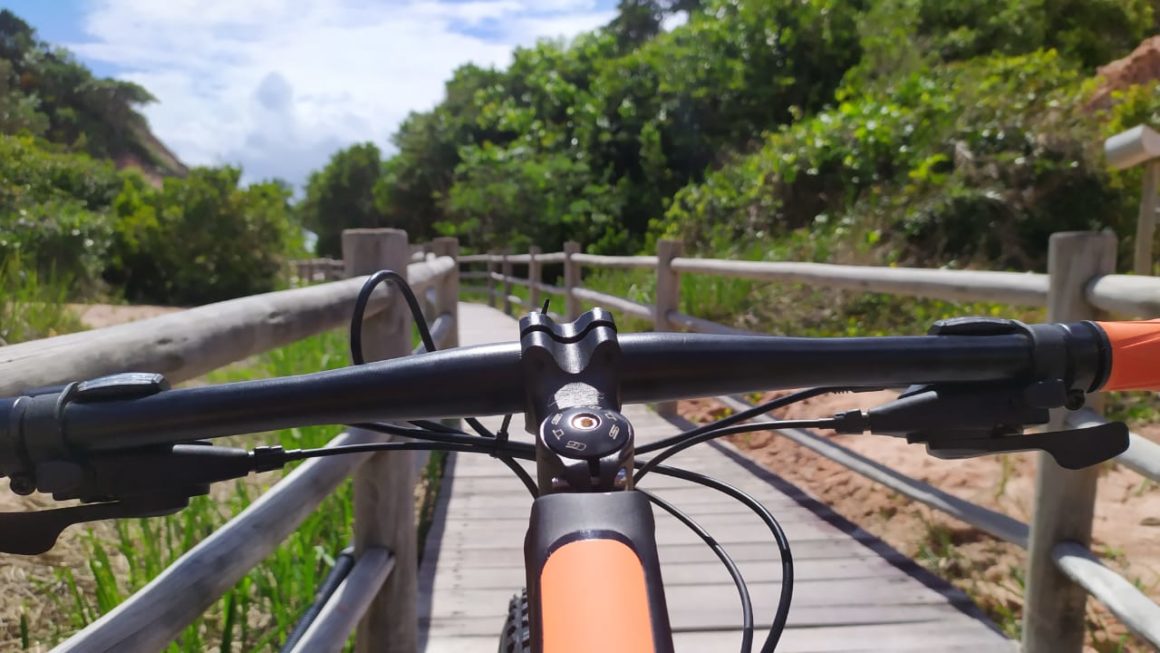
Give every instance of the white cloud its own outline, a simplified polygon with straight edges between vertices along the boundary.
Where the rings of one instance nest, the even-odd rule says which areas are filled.
[[[387,149],[389,136],[409,111],[429,109],[442,98],[443,83],[457,66],[470,62],[482,65],[506,65],[513,46],[530,44],[539,38],[574,35],[609,21],[611,0],[386,0],[373,3],[337,0],[95,0],[84,20],[87,41],[67,45],[84,58],[114,65],[122,78],[141,83],[160,100],[144,110],[156,134],[188,164],[241,163],[249,181],[278,176],[301,184],[308,172],[323,165],[333,149],[368,139]]]

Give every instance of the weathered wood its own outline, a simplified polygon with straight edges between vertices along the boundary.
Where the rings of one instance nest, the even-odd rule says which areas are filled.
[[[564,269],[566,312],[567,320],[575,320],[581,313],[580,299],[575,294],[575,290],[580,286],[580,266],[571,258],[580,251],[580,244],[574,241],[569,241],[564,244]]]
[[[671,265],[674,270],[684,273],[695,273],[774,281],[800,283],[817,286],[926,297],[955,301],[983,301],[1034,306],[1045,306],[1047,293],[1047,276],[1042,274],[986,271],[969,271],[836,265],[818,263],[756,262],[709,259],[675,258]]]
[[[670,311],[667,316],[670,323],[694,332],[722,335],[766,335],[755,332],[731,327],[715,322],[699,318],[675,311]]]
[[[128,371],[162,372],[173,383],[185,381],[237,361],[349,323],[355,299],[366,278],[356,279],[258,295],[212,304],[131,323],[0,347],[0,396],[10,396],[34,388]],[[436,262],[415,264],[407,268],[410,281],[421,288],[430,283],[437,272],[448,267],[448,259]],[[367,313],[373,316],[383,309],[392,293],[381,286],[372,297]]]
[[[580,253],[573,255],[573,260],[582,265],[610,269],[655,269],[659,259],[654,256],[618,256],[596,255]]]
[[[1116,463],[1121,464],[1154,481],[1160,482],[1160,444],[1155,443],[1135,433],[1129,432],[1129,448],[1114,459]],[[1108,420],[1089,408],[1085,408],[1079,411],[1070,414],[1068,418],[1068,425],[1073,428],[1087,428],[1108,423]]]
[[[494,308],[496,304],[495,274],[496,262],[490,255],[487,261],[487,271],[486,284],[488,291],[488,305]]]
[[[435,340],[444,348],[452,348],[458,346],[458,311],[460,290],[459,285],[460,270],[458,265],[459,245],[458,239],[451,237],[438,237],[433,242],[433,251],[437,256],[450,258],[454,263],[438,286],[436,303],[438,315],[449,315],[451,320],[446,336],[441,340]]]
[[[383,548],[372,547],[365,550],[350,572],[327,602],[312,624],[292,650],[293,653],[335,653],[344,650],[346,641],[369,606],[395,566],[395,560],[389,551]]]
[[[584,288],[579,287],[572,289],[571,296],[578,301],[583,300],[607,308],[616,310],[648,320],[652,318],[653,312],[652,307],[629,300]]]
[[[1000,539],[1026,548],[1028,544],[1028,525],[1001,513],[982,507],[943,491],[924,482],[914,479],[837,444],[805,429],[779,429],[778,433],[811,450],[893,490],[991,534]],[[750,403],[726,395],[717,399],[734,410],[743,410],[753,407]]]
[[[1147,276],[1117,275],[1111,274],[1098,277],[1087,286],[1086,297],[1091,305],[1101,310],[1128,317],[1143,318],[1152,318],[1160,316],[1160,278]]]
[[[371,454],[353,454],[312,459],[301,465],[226,524],[195,546],[134,595],[54,649],[59,652],[112,653],[150,652],[161,650],[287,538],[351,473],[369,458]],[[327,446],[337,446],[370,442],[378,439],[353,433],[336,436]]]
[[[414,454],[410,451],[377,453],[356,472],[353,483],[354,497],[354,543],[356,559],[370,548],[386,548],[397,559],[396,568],[383,585],[360,622],[357,630],[356,649],[360,653],[383,651],[412,653],[417,649],[418,635],[415,607],[417,551],[413,495],[414,479]],[[379,268],[397,269],[406,264],[409,254],[406,232],[390,229],[343,232],[343,248],[349,271],[356,274]],[[388,307],[364,338],[364,343],[375,345],[365,351],[368,362],[408,355],[411,350],[411,328],[401,295],[396,295],[393,306]]]
[[[657,254],[654,258],[656,274],[654,304],[652,308],[653,329],[657,332],[673,331],[675,327],[674,323],[669,319],[669,315],[678,311],[680,303],[680,275],[671,269],[671,261],[682,254],[683,246],[681,241],[662,239],[657,241]],[[655,403],[654,409],[661,415],[670,416],[677,415],[677,401]]]
[[[1109,569],[1088,549],[1074,542],[1061,542],[1052,549],[1052,559],[1059,570],[1104,604],[1120,621],[1137,635],[1160,650],[1160,607],[1131,583],[1115,572]]]
[[[541,306],[540,297],[540,288],[539,284],[542,283],[542,261],[538,258],[542,252],[538,246],[533,246],[529,247],[528,262],[529,305],[533,308]]]
[[[513,276],[512,263],[509,258],[511,254],[509,249],[505,248],[501,261],[501,272],[503,280],[502,294],[503,300],[503,309],[505,314],[509,315],[513,315],[512,304],[510,300],[512,287],[511,281]]]
[[[1151,159],[1147,164],[1144,170],[1138,219],[1134,249],[1133,270],[1136,275],[1151,276],[1153,271],[1153,260],[1152,251],[1158,202],[1157,192],[1160,185],[1160,162]]]
[[[472,271],[468,272],[460,272],[460,278],[466,280],[483,280],[488,278],[488,273],[483,271]]]
[[[1052,558],[1052,551],[1059,542],[1073,541],[1085,548],[1090,547],[1092,522],[1099,466],[1077,471],[1062,469],[1047,453],[1038,454],[1035,509],[1031,524],[1025,594],[1023,647],[1027,653],[1079,653],[1083,648],[1086,592],[1057,568]],[[1115,268],[1116,238],[1108,233],[1068,232],[1053,234],[1049,242],[1048,272],[1052,281],[1047,313],[1050,321],[1066,322],[1097,318],[1096,310],[1086,301],[1086,288],[1092,277],[1113,272]],[[1067,410],[1059,409],[1052,413],[1049,429],[1063,428],[1067,420]]]

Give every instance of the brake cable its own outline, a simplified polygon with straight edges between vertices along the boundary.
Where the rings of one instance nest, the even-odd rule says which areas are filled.
[[[349,331],[349,336],[351,358],[354,365],[365,364],[362,339],[362,330],[366,309],[373,291],[379,283],[392,282],[400,290],[407,304],[425,349],[429,353],[437,350],[426,318],[408,281],[404,276],[393,270],[380,270],[369,276],[361,288],[356,300]],[[534,498],[538,495],[538,488],[527,472],[511,458],[491,453],[507,466],[525,485]],[[492,433],[476,418],[469,417],[464,420],[483,438],[496,439],[496,435]],[[436,423],[425,420],[418,420],[411,423],[422,428],[467,434],[448,427],[430,429]],[[510,421],[510,415],[505,418],[503,431],[506,437],[506,426]]]

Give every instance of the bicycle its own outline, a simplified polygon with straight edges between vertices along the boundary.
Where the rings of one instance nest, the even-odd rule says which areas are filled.
[[[769,529],[781,557],[782,577],[778,607],[760,651],[774,651],[788,618],[793,592],[793,552],[775,516],[747,494],[719,480],[662,463],[683,449],[726,435],[791,427],[901,436],[944,459],[1026,450],[1042,450],[1071,470],[1107,461],[1128,448],[1128,430],[1122,423],[1027,435],[1023,427],[1046,424],[1053,408],[1080,409],[1087,393],[1102,390],[1160,389],[1160,321],[1029,324],[991,318],[959,318],[937,322],[925,336],[858,338],[801,338],[653,333],[618,335],[612,316],[598,307],[571,323],[556,324],[541,310],[520,319],[520,342],[436,352],[418,303],[401,276],[387,270],[371,276],[358,297],[351,326],[352,367],[300,376],[173,390],[160,375],[131,372],[0,399],[0,470],[16,494],[51,493],[56,500],[81,500],[80,506],[0,516],[0,552],[32,555],[50,549],[63,529],[80,521],[173,514],[215,483],[312,457],[371,451],[430,450],[489,454],[506,464],[534,497],[525,546],[526,591],[512,599],[499,651],[672,651],[673,645],[653,528],[652,503],[691,528],[719,558],[737,586],[742,615],[742,651],[753,649],[753,610],[744,580],[727,552],[679,508],[637,487],[648,474],[672,475],[722,492],[753,510]],[[810,387],[649,445],[635,447],[633,426],[620,412],[622,405],[703,396]],[[364,364],[360,324],[371,290],[383,281],[394,281],[407,301],[429,354]],[[215,446],[205,439],[281,428],[342,423],[406,438],[400,441],[300,450],[265,447],[248,450]],[[822,393],[904,388],[899,398],[874,409],[846,411],[825,419],[746,421]],[[597,596],[569,591],[575,582],[599,572],[615,589]],[[522,411],[536,444],[513,442],[507,435],[512,415]],[[473,415],[507,415],[497,433],[487,430]],[[434,420],[463,417],[475,435]],[[534,461],[534,479],[515,460]]]

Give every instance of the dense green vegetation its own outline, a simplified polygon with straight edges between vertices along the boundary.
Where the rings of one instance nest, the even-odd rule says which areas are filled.
[[[447,83],[445,100],[431,111],[411,114],[393,138],[397,149],[375,173],[364,158],[360,192],[345,172],[354,153],[369,154],[366,145],[341,153],[312,179],[307,204],[336,194],[366,210],[368,223],[404,226],[418,239],[437,234],[459,235],[471,249],[536,244],[556,249],[565,238],[579,240],[592,252],[630,252],[649,249],[657,236],[680,236],[700,251],[747,256],[1037,268],[1043,265],[1047,234],[1062,229],[1112,227],[1129,246],[1137,189],[1134,177],[1109,173],[1100,155],[1101,140],[1130,114],[1147,120],[1160,106],[1155,86],[1134,90],[1109,110],[1087,111],[1095,67],[1130,51],[1155,28],[1156,10],[1149,0],[1069,0],[1061,2],[1010,0],[710,0],[677,4],[689,14],[685,24],[665,32],[660,22],[676,8],[653,0],[624,0],[613,23],[568,42],[546,41],[516,51],[511,65],[503,71],[464,65]],[[329,225],[326,215],[314,227],[335,233],[347,223]]]
[[[189,305],[271,290],[279,283],[282,259],[301,248],[301,233],[290,207],[290,193],[280,182],[240,185],[240,171],[230,167],[187,170],[153,136],[137,108],[153,99],[142,87],[126,82],[97,78],[66,51],[39,41],[31,27],[7,10],[0,10],[0,268],[20,271],[6,276],[2,314],[29,315],[28,308],[17,306],[17,298],[43,292],[47,280],[53,280],[61,299],[121,298],[138,302]],[[45,334],[45,330],[26,325],[8,334]]]

